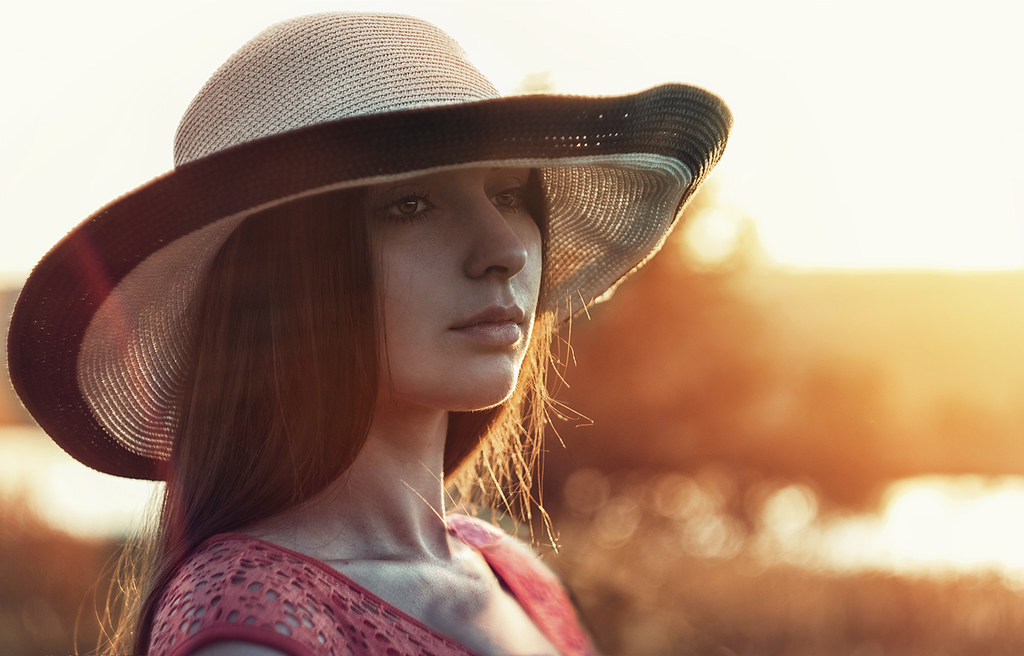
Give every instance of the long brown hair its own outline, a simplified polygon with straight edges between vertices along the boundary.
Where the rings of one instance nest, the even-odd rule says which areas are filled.
[[[153,613],[164,588],[188,554],[210,536],[246,526],[304,502],[325,488],[350,466],[366,440],[376,398],[381,323],[374,285],[375,265],[366,215],[366,190],[361,188],[324,194],[283,205],[248,217],[216,253],[195,308],[195,364],[183,400],[179,434],[165,476],[166,483],[157,532],[123,557],[121,592],[128,598],[107,653],[146,652]],[[539,314],[515,392],[504,404],[486,411],[451,414],[445,448],[445,479],[451,488],[476,501],[492,501],[530,516],[535,466],[548,405],[545,377],[555,325],[550,313]],[[535,172],[527,186],[526,202],[546,241],[546,215],[539,179]]]

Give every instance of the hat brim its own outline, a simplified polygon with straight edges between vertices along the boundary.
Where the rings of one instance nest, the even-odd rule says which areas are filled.
[[[603,220],[582,210],[574,213],[576,244],[587,254],[567,265],[553,311],[563,319],[594,301],[658,250],[683,205],[723,153],[732,115],[719,98],[701,88],[666,84],[634,95],[614,97],[520,96],[343,119],[286,132],[229,148],[179,167],[112,202],[76,227],[44,257],[29,277],[15,306],[8,338],[9,371],[16,390],[37,423],[74,458],[99,471],[131,478],[158,479],[169,452],[166,434],[161,445],[150,444],[150,433],[173,431],[173,406],[182,360],[181,343],[139,345],[153,316],[139,320],[136,309],[160,306],[119,292],[125,288],[165,294],[187,293],[154,279],[174,261],[148,271],[141,264],[161,255],[191,252],[179,246],[219,225],[225,233],[251,212],[304,196],[444,168],[495,163],[550,167],[555,183],[560,169],[600,167],[621,172],[618,185],[646,177],[658,188],[660,215],[645,226],[620,226],[629,251],[603,262],[604,244],[588,242],[586,222]],[[637,205],[621,216],[640,216],[645,198],[639,187],[615,202]],[[585,259],[601,274],[575,281]],[[601,187],[572,190],[581,196],[602,194]],[[83,365],[83,349],[91,338],[100,342],[87,348],[90,362]],[[112,396],[137,398],[110,405]],[[203,269],[193,258],[187,263],[195,272]]]

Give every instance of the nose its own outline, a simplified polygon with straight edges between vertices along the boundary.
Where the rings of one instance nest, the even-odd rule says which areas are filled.
[[[464,223],[469,234],[469,248],[464,265],[466,275],[473,279],[494,276],[504,279],[510,279],[523,270],[527,263],[529,254],[524,238],[517,230],[522,230],[518,223],[533,221],[528,217],[510,217],[503,213],[491,203],[485,195],[482,202],[474,202],[466,215]]]

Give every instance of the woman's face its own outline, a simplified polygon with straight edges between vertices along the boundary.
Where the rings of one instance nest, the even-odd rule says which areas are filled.
[[[463,412],[490,407],[503,401],[513,392],[531,334],[542,274],[541,232],[524,201],[529,169],[475,168],[435,173],[371,187],[369,209],[379,266],[378,281],[384,332],[381,402],[391,401],[398,409],[429,408]]]

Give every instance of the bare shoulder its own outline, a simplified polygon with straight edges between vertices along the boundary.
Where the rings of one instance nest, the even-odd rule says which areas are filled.
[[[198,650],[193,652],[191,656],[288,656],[286,653],[272,648],[251,643],[236,641],[220,641],[203,647]]]

